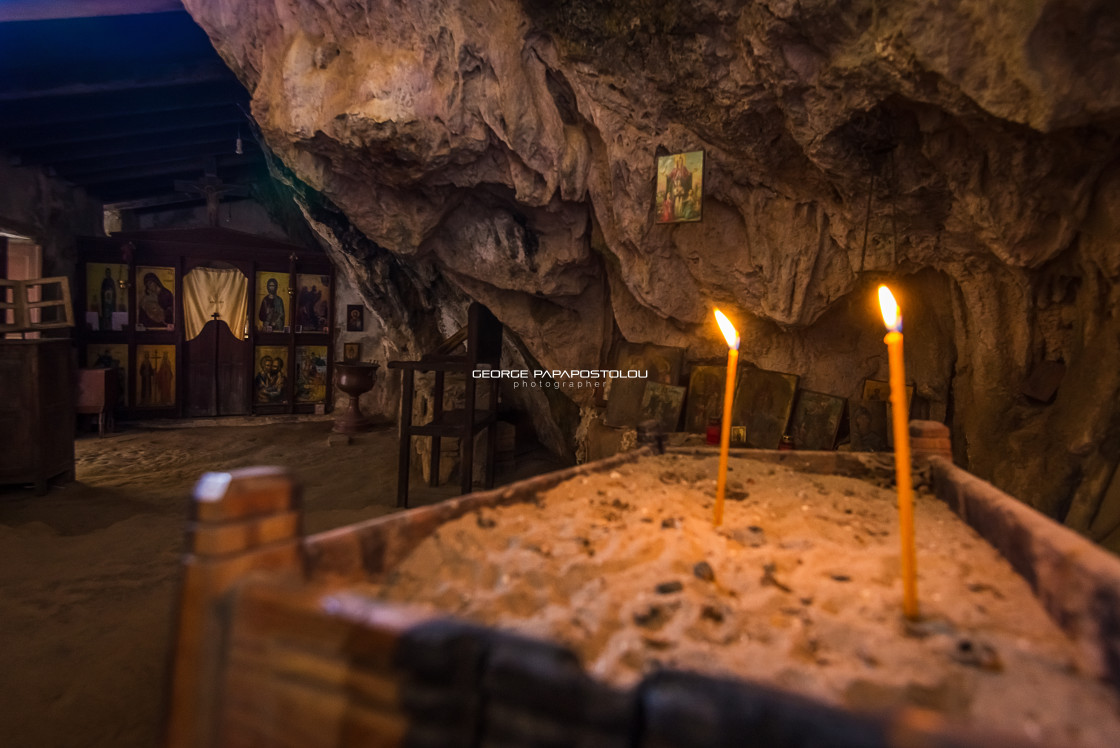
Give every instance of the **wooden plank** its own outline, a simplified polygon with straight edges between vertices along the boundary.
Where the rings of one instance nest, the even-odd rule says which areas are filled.
[[[283,513],[215,526],[211,525],[207,527],[205,532],[200,532],[198,523],[191,523],[188,530],[194,552],[206,555],[220,555],[232,553],[292,538],[299,534],[300,515],[296,512]]]
[[[171,748],[203,748],[213,745],[223,698],[219,685],[226,667],[231,593],[234,586],[255,572],[265,571],[280,575],[298,575],[302,567],[299,538],[294,532],[291,537],[233,553],[210,555],[198,552],[187,554],[173,653],[173,667],[170,690],[170,712],[167,725],[167,745]],[[205,526],[212,519],[220,522],[267,514],[290,514],[295,507],[297,490],[293,478],[280,468],[258,468],[206,475],[195,489],[193,513],[199,522],[188,539],[203,547],[222,545],[217,541],[201,540],[210,530]]]
[[[297,505],[296,490],[290,475],[280,467],[256,467],[221,473],[206,473],[197,483],[194,492],[194,519],[200,522],[222,522],[287,511]]]
[[[266,745],[278,748],[313,748],[346,745],[401,746],[408,729],[408,720],[398,712],[384,711],[352,701],[343,689],[324,688],[318,684],[296,681],[272,680],[263,682],[249,674],[231,669],[224,690],[227,695],[217,736],[217,745]]]

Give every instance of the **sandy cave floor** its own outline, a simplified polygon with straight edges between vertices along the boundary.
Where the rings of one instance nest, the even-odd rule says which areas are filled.
[[[76,441],[76,482],[52,486],[45,496],[35,497],[29,488],[0,486],[0,696],[0,745],[6,748],[72,746],[122,748],[159,745],[169,644],[190,491],[202,472],[265,464],[289,465],[304,487],[305,531],[316,532],[394,512],[397,462],[396,428],[384,428],[357,436],[349,446],[328,446],[331,421],[319,419],[248,426],[210,426],[172,429],[130,428],[103,438],[83,435]],[[559,467],[535,453],[519,459],[511,473],[498,475],[500,483]],[[416,506],[456,494],[454,486],[429,489],[414,475],[410,504]]]

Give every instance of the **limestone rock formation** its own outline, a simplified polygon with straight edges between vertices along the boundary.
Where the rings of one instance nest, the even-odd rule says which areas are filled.
[[[918,0],[702,0],[697,3],[516,0],[292,0],[282,3],[185,0],[185,4],[253,94],[253,113],[266,143],[303,186],[301,202],[330,206],[337,220],[326,223],[305,208],[386,327],[387,354],[418,343],[400,330],[432,336],[415,317],[442,308],[458,315],[467,296],[489,305],[514,335],[518,351],[549,368],[600,366],[617,337],[687,347],[690,361],[719,358],[722,346],[709,314],[717,303],[742,323],[745,361],[802,374],[802,386],[850,397],[864,377],[885,377],[886,362],[870,291],[882,279],[897,285],[906,318],[909,372],[920,394],[950,420],[959,462],[1061,520],[1120,547],[1120,490],[1110,487],[1120,452],[1118,341],[1113,317],[1120,267],[1116,220],[1120,205],[1120,9],[1110,0],[970,0],[938,5]],[[654,223],[655,158],[688,149],[705,151],[703,221],[673,225]],[[1061,360],[1068,372],[1052,404],[1033,403],[1019,391],[1037,363]]]

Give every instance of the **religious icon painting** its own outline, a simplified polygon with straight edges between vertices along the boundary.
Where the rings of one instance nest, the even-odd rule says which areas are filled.
[[[290,323],[288,319],[288,308],[290,280],[288,272],[257,271],[256,276],[256,314],[255,329],[259,332],[283,332]]]
[[[688,397],[685,409],[684,430],[691,433],[705,433],[707,427],[712,421],[721,419],[726,382],[726,366],[704,366],[694,366],[689,379]]]
[[[890,403],[890,385],[887,381],[868,379],[864,380],[862,392],[862,399],[869,400],[877,400]],[[907,404],[909,408],[912,403],[914,389],[914,385],[906,385]]]
[[[259,346],[255,346],[254,401],[259,404],[286,404],[288,400],[286,395],[288,372],[288,348],[284,346]]]
[[[892,423],[892,406],[890,400],[890,385],[888,381],[865,379],[862,392],[862,399],[867,400],[886,402],[887,424]],[[908,414],[912,406],[914,390],[914,385],[906,385],[907,408]],[[886,433],[886,445],[893,450],[894,440],[893,429],[887,428]]]
[[[624,371],[633,370],[648,372],[648,381],[671,385],[678,385],[685,351],[681,348],[652,344],[631,343],[623,340],[618,347],[615,359],[616,364],[614,368]]]
[[[343,361],[349,363],[358,362],[360,358],[360,344],[355,342],[356,343],[345,343]]]
[[[678,385],[685,351],[681,348],[652,344],[634,343],[624,340],[615,347],[613,358],[614,368],[625,373],[638,372],[649,381],[669,385]],[[608,376],[601,389],[600,404],[608,401],[615,383],[612,377]],[[639,386],[636,391],[641,396],[645,389]],[[632,387],[627,392],[632,396],[636,390]]]
[[[91,368],[107,368],[115,370],[117,382],[118,404],[123,407],[128,406],[128,344],[88,344],[86,350],[86,367]]]
[[[364,330],[364,307],[361,305],[347,305],[346,310],[347,315],[346,320],[346,330],[352,332],[359,332]]]
[[[642,406],[647,380],[640,378],[625,378],[615,380],[611,387],[611,393],[607,405],[605,420],[605,425],[615,428],[634,428],[642,418]]]
[[[680,419],[686,388],[649,381],[645,386],[641,404],[641,420],[656,420],[664,433],[676,432]]]
[[[834,450],[838,430],[846,402],[844,398],[807,390],[799,390],[791,418],[790,433],[795,448],[806,450]]]
[[[702,212],[704,151],[691,151],[664,156],[657,158],[657,170],[655,194],[655,223],[668,224],[700,221]]]
[[[174,330],[175,296],[175,268],[163,267],[136,266],[136,305],[137,311],[136,330]]]
[[[135,401],[136,407],[167,407],[174,406],[176,401],[176,351],[174,345],[137,345],[135,351],[136,355],[134,385]]]
[[[298,274],[297,279],[295,325],[303,332],[324,332],[328,330],[331,309],[330,290],[330,275]]]
[[[128,280],[128,266],[124,264],[91,263],[86,264],[86,303],[85,319],[88,329],[98,331],[123,330],[127,323],[127,296],[125,292]]]
[[[753,448],[777,449],[788,424],[799,379],[797,375],[759,369],[752,366],[743,368],[740,372],[735,394],[732,413],[732,426],[746,426],[746,445]]]
[[[861,399],[852,399],[848,401],[850,443],[852,451],[887,451],[889,447],[888,442],[889,422],[887,403],[881,400]]]
[[[327,369],[327,346],[296,346],[296,392],[295,399],[297,403],[317,403],[326,401]]]

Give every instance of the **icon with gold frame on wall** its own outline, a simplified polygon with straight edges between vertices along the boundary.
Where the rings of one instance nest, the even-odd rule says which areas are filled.
[[[704,151],[689,151],[662,156],[657,159],[657,169],[655,195],[655,223],[666,224],[700,221],[702,216]]]
[[[327,346],[296,346],[296,392],[295,399],[297,403],[317,403],[326,401],[327,367]]]
[[[91,262],[86,265],[86,282],[85,319],[88,329],[98,331],[108,331],[123,330],[127,324],[127,296],[125,290],[128,279],[128,266],[124,264],[116,264]]]
[[[176,401],[176,353],[174,345],[137,345],[134,382],[135,403],[137,407],[167,407],[174,406]]]
[[[288,272],[257,271],[256,276],[256,307],[255,329],[259,332],[283,332],[290,324],[288,313],[290,278]]]
[[[328,332],[331,311],[330,286],[330,276],[314,274],[297,274],[295,322],[297,332]]]
[[[288,364],[288,346],[264,346],[258,345],[255,349],[254,390],[254,401],[259,404],[288,404],[287,392]]]
[[[175,309],[175,267],[136,266],[136,330],[173,330]]]

